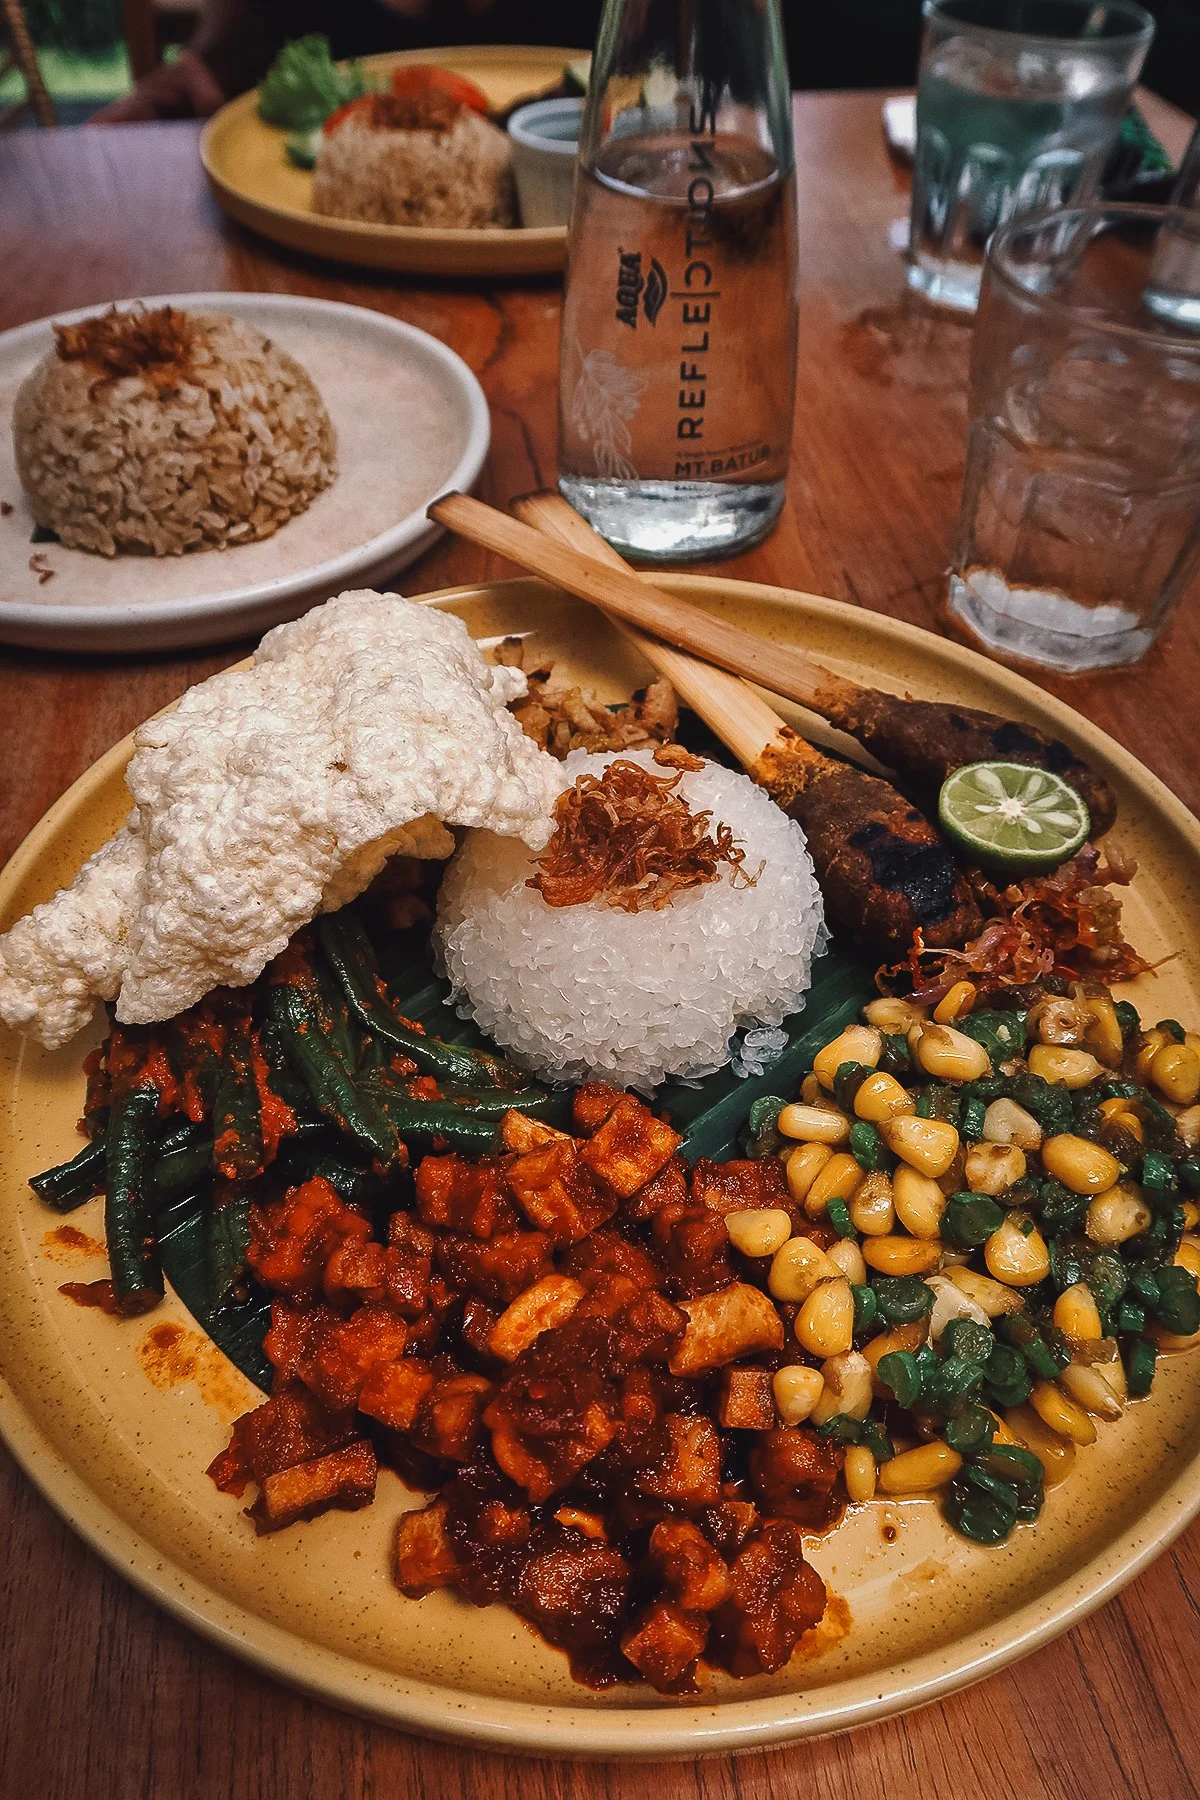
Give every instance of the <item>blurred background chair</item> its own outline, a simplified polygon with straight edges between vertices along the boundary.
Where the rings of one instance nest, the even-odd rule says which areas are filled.
[[[57,123],[55,109],[43,79],[36,50],[20,0],[0,0],[0,85],[14,72],[23,84],[23,91],[0,105],[0,130],[18,122],[27,109],[40,127],[54,127]]]

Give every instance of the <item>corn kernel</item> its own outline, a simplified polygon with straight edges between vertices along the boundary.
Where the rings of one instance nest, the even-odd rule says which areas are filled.
[[[779,1416],[785,1425],[799,1424],[809,1418],[823,1391],[824,1381],[819,1370],[799,1364],[786,1366],[776,1371],[772,1382],[775,1404]]]
[[[816,1143],[808,1143],[800,1146],[788,1156],[785,1166],[785,1174],[791,1198],[798,1204],[803,1204],[818,1174],[832,1158],[833,1153],[829,1146]]]
[[[731,1212],[724,1217],[729,1240],[739,1252],[750,1257],[772,1256],[791,1237],[791,1221],[787,1212],[780,1208],[757,1208]]]
[[[959,1149],[959,1135],[955,1127],[946,1121],[919,1118],[914,1115],[900,1115],[883,1123],[880,1129],[888,1148],[903,1161],[923,1174],[936,1179],[949,1169]]]
[[[776,1120],[777,1129],[782,1136],[810,1143],[820,1143],[832,1146],[845,1142],[849,1135],[851,1121],[838,1110],[799,1103],[790,1103],[782,1108]]]
[[[1029,1112],[1011,1099],[1001,1098],[987,1105],[981,1134],[984,1141],[1017,1146],[1026,1151],[1039,1150],[1043,1137],[1041,1126]]]
[[[853,1502],[863,1502],[871,1500],[875,1494],[877,1482],[877,1472],[875,1460],[870,1450],[862,1445],[853,1445],[847,1449],[842,1471],[848,1498]]]
[[[829,1261],[824,1251],[809,1238],[798,1236],[790,1238],[774,1252],[767,1283],[770,1293],[779,1301],[800,1302],[806,1299],[821,1282],[835,1278],[839,1272]]]
[[[1019,1440],[1039,1458],[1043,1465],[1045,1485],[1049,1488],[1057,1486],[1070,1472],[1076,1458],[1076,1448],[1073,1441],[1048,1428],[1030,1405],[1009,1409],[1005,1415],[1006,1422]]]
[[[947,1278],[969,1298],[976,1302],[989,1318],[995,1318],[1021,1310],[1022,1303],[1019,1294],[1007,1285],[964,1266],[950,1266],[945,1271]]]
[[[843,1415],[858,1420],[867,1418],[873,1398],[872,1368],[861,1353],[851,1350],[828,1357],[822,1366],[823,1391],[811,1415],[813,1425],[820,1426],[836,1415]]]
[[[1041,1233],[1035,1227],[1026,1233],[1020,1228],[1022,1215],[1010,1214],[984,1244],[984,1259],[991,1276],[1007,1285],[1017,1287],[1031,1286],[1045,1279],[1050,1271],[1049,1250]]]
[[[874,1068],[879,1062],[883,1049],[882,1034],[876,1027],[864,1025],[850,1025],[836,1038],[822,1048],[813,1059],[813,1072],[826,1090],[832,1090],[837,1070],[845,1062],[856,1062],[868,1068]]]
[[[863,1178],[863,1171],[853,1156],[840,1152],[834,1154],[818,1173],[810,1187],[804,1202],[804,1208],[809,1217],[816,1218],[824,1213],[831,1199],[838,1198],[849,1202]]]
[[[886,1236],[894,1227],[894,1210],[891,1178],[881,1170],[866,1175],[855,1192],[849,1208],[851,1220],[857,1230],[868,1236]]]
[[[1175,1122],[1176,1131],[1187,1149],[1194,1150],[1200,1148],[1200,1105],[1189,1107],[1177,1115]]]
[[[1173,1041],[1167,1033],[1156,1027],[1143,1034],[1143,1040],[1134,1057],[1133,1074],[1138,1081],[1144,1084],[1149,1082],[1151,1065],[1157,1052]]]
[[[1026,1172],[1026,1154],[1017,1146],[980,1142],[971,1144],[966,1151],[964,1171],[967,1187],[973,1192],[991,1195],[998,1195],[1023,1178]]]
[[[895,1215],[901,1224],[914,1238],[931,1239],[938,1236],[941,1217],[946,1205],[946,1197],[935,1180],[902,1163],[896,1170],[892,1179],[892,1186]]]
[[[849,1282],[843,1276],[833,1280],[824,1281],[808,1295],[795,1319],[794,1334],[803,1349],[812,1355],[828,1358],[850,1350],[853,1342],[854,1318],[854,1301]]]
[[[973,1007],[977,994],[974,984],[966,980],[960,980],[952,986],[934,1008],[933,1019],[937,1024],[952,1024],[956,1019],[969,1013]]]
[[[948,1025],[928,1024],[920,1029],[916,1047],[916,1059],[922,1069],[936,1080],[962,1082],[980,1079],[990,1073],[991,1065],[987,1052],[976,1040]]]
[[[906,999],[898,997],[884,997],[871,1001],[864,1009],[864,1017],[868,1024],[889,1035],[903,1034],[913,1027],[923,1024],[927,1016],[926,1009]]]
[[[1050,1430],[1080,1446],[1088,1445],[1096,1441],[1096,1430],[1087,1414],[1053,1382],[1043,1380],[1034,1384],[1029,1403],[1043,1422]]]
[[[1102,1320],[1090,1289],[1085,1283],[1076,1283],[1063,1290],[1056,1300],[1053,1311],[1053,1324],[1068,1338],[1080,1342],[1099,1341],[1103,1336]]]
[[[1065,1046],[1077,1045],[1082,1041],[1087,1027],[1087,1016],[1082,1006],[1074,1000],[1056,996],[1045,996],[1030,1009],[1025,1022],[1030,1039],[1040,1045]]]
[[[827,1097],[815,1075],[810,1072],[802,1080],[800,1090],[800,1100],[809,1105],[827,1104]]]
[[[1090,1048],[1105,1065],[1111,1068],[1119,1067],[1123,1054],[1123,1037],[1112,999],[1106,994],[1086,995],[1081,998],[1081,1004],[1087,1019],[1084,1040],[1085,1047]]]
[[[1111,1188],[1120,1179],[1120,1165],[1111,1153],[1087,1139],[1066,1132],[1047,1139],[1042,1147],[1042,1159],[1047,1172],[1076,1194],[1098,1194]]]
[[[1183,1219],[1184,1229],[1188,1231],[1195,1231],[1200,1224],[1200,1205],[1192,1201],[1183,1201],[1181,1208]]]
[[[1073,1362],[1059,1374],[1059,1382],[1070,1398],[1088,1412],[1108,1420],[1115,1420],[1122,1415],[1123,1407],[1122,1402],[1109,1384],[1102,1370],[1094,1365]]]
[[[1200,1095],[1200,1054],[1186,1044],[1170,1043],[1156,1053],[1150,1062],[1150,1077],[1153,1083],[1166,1098],[1175,1103],[1186,1107],[1195,1103]]]
[[[1085,1218],[1085,1234],[1095,1242],[1107,1247],[1121,1244],[1149,1230],[1152,1223],[1152,1213],[1136,1189],[1120,1183],[1097,1195],[1090,1201]]]
[[[884,1355],[899,1351],[915,1352],[924,1340],[925,1330],[925,1321],[921,1320],[895,1327],[868,1341],[862,1351],[874,1376],[879,1362]],[[890,1390],[879,1389],[881,1396],[888,1397]]]
[[[915,1100],[893,1076],[884,1071],[876,1070],[863,1080],[854,1096],[854,1111],[859,1119],[878,1124],[893,1116],[915,1111]]]
[[[878,1483],[883,1492],[894,1495],[906,1495],[931,1491],[951,1481],[962,1466],[963,1457],[942,1440],[936,1439],[899,1454],[879,1467]]]
[[[1141,1121],[1137,1114],[1129,1110],[1129,1100],[1123,1097],[1114,1097],[1101,1102],[1099,1112],[1105,1122],[1114,1126],[1141,1143],[1144,1138],[1144,1129]]]
[[[926,1274],[938,1266],[942,1253],[940,1243],[897,1235],[867,1238],[862,1247],[863,1259],[872,1270],[890,1276],[909,1276]]]
[[[1174,1257],[1175,1264],[1184,1268],[1200,1280],[1200,1240],[1185,1234],[1182,1239]]]
[[[867,1279],[866,1265],[858,1245],[851,1239],[842,1239],[829,1247],[826,1253],[828,1260],[854,1285],[864,1285]]]
[[[1050,1083],[1061,1085],[1070,1090],[1079,1089],[1100,1078],[1105,1072],[1104,1065],[1087,1050],[1062,1046],[1038,1044],[1028,1051],[1028,1065],[1032,1074]]]

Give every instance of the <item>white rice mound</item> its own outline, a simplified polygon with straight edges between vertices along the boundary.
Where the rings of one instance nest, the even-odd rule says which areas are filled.
[[[811,979],[811,960],[825,945],[822,901],[803,833],[750,778],[708,761],[701,771],[685,773],[677,791],[693,808],[729,825],[745,851],[745,870],[752,875],[763,865],[754,886],[734,882],[727,866],[720,881],[683,891],[666,908],[628,913],[601,901],[555,909],[525,883],[535,867],[525,845],[480,829],[469,834],[450,864],[441,888],[434,939],[440,962],[454,987],[458,1009],[534,1073],[571,1083],[597,1077],[647,1093],[669,1076],[698,1080],[725,1064],[738,1029],[775,1026],[802,1007]],[[562,765],[564,787],[584,771],[599,774],[613,756],[573,752]],[[658,773],[651,750],[618,753]]]
[[[336,476],[336,436],[321,396],[303,366],[253,327],[230,317],[188,314],[195,338],[187,367],[178,384],[161,391],[140,373],[107,378],[86,360],[65,361],[52,348],[20,385],[12,417],[17,472],[37,524],[56,533],[63,545],[112,557],[120,553],[174,555],[266,539],[313,500]]]
[[[464,107],[448,130],[406,129],[376,126],[366,119],[351,117],[321,141],[313,174],[312,205],[316,213],[369,223],[413,227],[472,228],[513,225],[515,217],[511,148],[507,136],[483,116]]]

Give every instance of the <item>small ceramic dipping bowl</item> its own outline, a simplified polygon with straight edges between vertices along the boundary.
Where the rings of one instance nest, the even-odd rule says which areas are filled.
[[[507,122],[512,145],[513,164],[522,224],[527,227],[566,226],[570,217],[574,174],[583,102],[581,98],[567,98],[532,102],[513,113]]]

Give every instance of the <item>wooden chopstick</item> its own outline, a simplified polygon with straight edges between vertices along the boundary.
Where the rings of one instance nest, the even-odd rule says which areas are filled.
[[[652,587],[621,561],[580,553],[577,536],[569,545],[561,536],[552,537],[465,494],[452,493],[431,504],[427,515],[463,537],[493,551],[668,644],[803,704],[809,704],[831,678],[788,646],[767,642]]]
[[[613,625],[675,689],[680,698],[700,716],[748,770],[753,770],[786,728],[784,721],[746,681],[683,651],[669,647],[609,613]],[[511,503],[514,515],[522,522],[597,561],[632,575],[629,565],[560,494],[549,490],[519,497]]]

